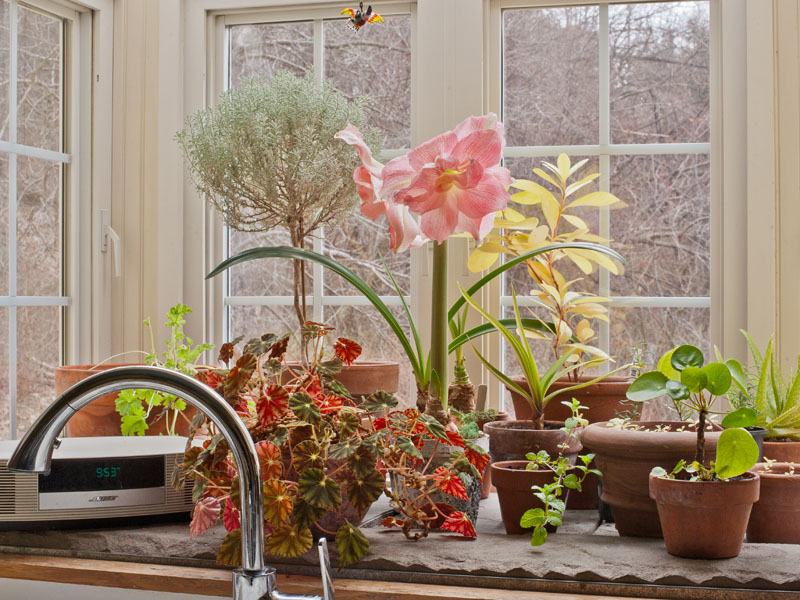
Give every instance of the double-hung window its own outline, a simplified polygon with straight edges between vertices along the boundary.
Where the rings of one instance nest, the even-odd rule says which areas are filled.
[[[624,274],[612,275],[603,270],[586,277],[575,267],[564,269],[566,278],[584,277],[583,290],[613,299],[609,307],[610,324],[599,322],[597,345],[622,361],[631,359],[638,348],[648,358],[657,357],[675,343],[690,343],[709,350],[711,237],[709,97],[709,1],[692,0],[676,2],[580,3],[550,3],[545,8],[519,2],[502,2],[499,14],[502,47],[500,77],[502,112],[507,134],[506,164],[516,178],[537,179],[531,170],[565,152],[574,160],[589,159],[583,173],[600,172],[595,190],[610,191],[624,201],[621,207],[585,209],[582,217],[628,260]],[[501,301],[508,313],[512,283],[519,294],[533,287],[523,269],[506,279]]]
[[[368,96],[367,122],[384,133],[383,163],[411,145],[412,6],[394,3],[381,10],[384,21],[353,31],[337,9],[290,9],[217,16],[218,38],[224,39],[224,71],[218,93],[236,86],[245,77],[260,76],[267,79],[282,69],[301,77],[312,68],[318,78],[332,82],[346,97]],[[292,264],[287,260],[265,260],[231,269],[224,287],[225,321],[228,329],[222,334],[228,339],[243,335],[250,337],[269,332],[296,332],[299,326],[293,306]],[[309,248],[342,262],[369,283],[405,323],[401,301],[384,269],[383,256],[405,297],[412,291],[410,252],[392,254],[385,219],[373,222],[359,213],[355,197],[352,215],[315,233]],[[336,334],[354,339],[364,346],[364,356],[400,361],[403,396],[414,396],[413,379],[401,348],[381,316],[358,291],[336,275],[310,264],[307,268],[306,302],[309,318],[336,327]],[[225,232],[225,252],[230,255],[254,246],[290,245],[288,231],[277,228],[263,233]]]

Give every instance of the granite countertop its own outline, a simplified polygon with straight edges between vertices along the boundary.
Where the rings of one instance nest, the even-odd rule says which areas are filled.
[[[540,548],[531,547],[527,536],[506,536],[500,517],[496,494],[482,502],[477,527],[478,539],[471,540],[441,531],[417,542],[405,540],[401,532],[378,527],[363,529],[371,544],[368,555],[358,563],[337,572],[337,577],[537,590],[647,595],[658,598],[708,597],[756,599],[800,592],[800,545],[745,544],[738,558],[716,561],[681,559],[668,554],[661,539],[619,538],[612,524],[598,524],[596,511],[567,511],[565,525]],[[75,557],[203,567],[215,567],[216,549],[226,532],[219,524],[199,537],[189,538],[188,522],[106,529],[23,531],[0,531],[0,552]],[[294,560],[269,559],[281,572],[316,576],[319,565],[312,551],[305,556]],[[388,508],[379,500],[367,516],[367,522]]]

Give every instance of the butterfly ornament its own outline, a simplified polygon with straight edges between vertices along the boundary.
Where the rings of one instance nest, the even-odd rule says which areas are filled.
[[[366,11],[364,11],[363,0],[359,2],[359,8],[355,10],[351,8],[347,8],[340,13],[349,16],[348,23],[349,27],[354,31],[358,31],[360,28],[369,23],[384,22],[384,20],[378,13],[374,12],[371,5],[368,5]]]

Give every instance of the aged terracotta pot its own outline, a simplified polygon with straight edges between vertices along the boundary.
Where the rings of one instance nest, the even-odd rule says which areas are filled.
[[[691,481],[649,476],[650,495],[656,502],[668,553],[686,558],[718,559],[736,557],[740,552],[752,506],[759,498],[759,474],[747,472],[739,479],[727,481]]]
[[[532,508],[543,507],[542,502],[533,496],[532,485],[542,486],[553,482],[554,478],[553,471],[549,470],[530,471],[526,470],[527,460],[514,460],[512,461],[503,461],[491,464],[492,480],[496,488],[503,521],[507,534],[521,534],[532,529],[520,527],[520,520],[525,511]],[[547,532],[552,533],[556,532],[556,527],[546,526]]]
[[[508,412],[503,411],[499,411],[495,417],[492,421],[484,420],[477,420],[476,423],[481,431],[484,431],[484,427],[487,423],[494,422],[504,421],[508,421],[510,417]]]
[[[765,440],[763,444],[763,457],[772,460],[783,462],[800,463],[800,442],[792,441],[777,441]]]
[[[115,399],[119,394],[115,393],[98,398],[77,412],[66,424],[67,436],[72,437],[121,436],[121,416],[116,412]],[[134,366],[135,362],[121,364],[81,365],[60,366],[55,368],[55,391],[57,396],[84,379],[99,372],[123,366]],[[191,420],[197,411],[193,406],[188,406],[184,412],[188,421],[179,417],[176,423],[176,431],[179,435],[188,436]],[[162,420],[153,423],[156,417],[152,417],[145,435],[166,435],[166,423]]]
[[[589,425],[581,434],[581,442],[589,451],[594,452],[597,467],[603,474],[603,490],[601,499],[610,506],[618,533],[623,536],[662,537],[662,532],[655,503],[649,496],[649,474],[653,467],[659,466],[670,469],[681,459],[693,460],[696,449],[696,434],[689,423],[663,421],[635,422],[643,430],[623,430],[611,427],[605,422]],[[714,459],[719,432],[706,431],[705,453],[707,462]],[[657,426],[670,426],[672,431],[665,432],[655,431]],[[675,431],[684,426],[687,431]]]
[[[759,500],[754,504],[747,528],[747,542],[800,544],[800,464],[784,463],[773,463],[768,473],[763,470],[768,466],[764,463],[759,463],[751,470],[760,476],[761,483]],[[796,474],[789,474],[793,467]]]
[[[344,366],[341,372],[331,376],[342,384],[356,400],[361,399],[377,391],[383,391],[395,394],[399,388],[399,376],[400,366],[398,362],[383,360],[357,360],[349,366]],[[289,368],[298,369],[300,364],[289,361]],[[282,383],[288,382],[289,376],[285,371],[282,375]]]
[[[489,447],[490,456],[492,463],[511,460],[524,460],[527,453],[545,450],[553,457],[560,453],[559,446],[567,436],[560,428],[564,423],[545,421],[548,428],[541,430],[532,429],[532,421],[511,421],[486,423],[485,430],[490,436]],[[573,461],[581,449],[581,444],[577,438],[572,438],[568,451],[563,454]]]
[[[630,384],[630,379],[626,377],[613,376],[581,389],[554,396],[548,404],[544,412],[546,420],[564,421],[572,414],[570,409],[561,403],[575,398],[588,408],[582,411],[584,417],[591,423],[610,420],[625,412],[629,412],[632,407],[625,395]],[[597,475],[591,474],[586,478],[581,493],[573,490],[570,496],[568,509],[596,509],[598,502],[597,490],[598,480]],[[532,413],[530,405],[522,396],[509,389],[514,405],[516,419],[532,419]],[[562,379],[555,382],[550,388],[554,391],[566,388],[576,383]],[[529,389],[527,380],[519,379],[514,381],[525,389]],[[588,381],[594,377],[580,376],[578,382]]]

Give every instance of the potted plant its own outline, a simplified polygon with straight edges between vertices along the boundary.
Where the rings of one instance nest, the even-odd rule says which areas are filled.
[[[558,399],[569,402],[573,394],[587,407],[585,415],[589,422],[606,421],[626,410],[624,403],[629,380],[625,376],[598,378],[583,375],[584,369],[611,360],[606,353],[592,344],[596,337],[592,322],[596,320],[608,321],[607,310],[604,305],[610,299],[575,290],[581,279],[566,279],[559,270],[561,262],[569,261],[587,275],[599,267],[615,274],[621,269],[615,259],[605,254],[578,248],[554,248],[529,258],[524,263],[536,287],[532,295],[535,312],[540,312],[542,327],[528,331],[528,338],[548,340],[555,361],[570,351],[567,363],[579,365],[554,382],[550,389],[565,391]],[[581,174],[587,159],[573,164],[567,155],[562,153],[554,164],[543,162],[543,168],[533,169],[541,183],[517,178],[511,186],[519,190],[511,196],[510,201],[522,206],[539,206],[540,218],[523,215],[508,207],[496,221],[494,230],[471,255],[469,265],[472,270],[480,271],[491,266],[503,252],[518,257],[533,249],[555,244],[581,241],[605,244],[609,241],[591,232],[589,224],[576,214],[584,207],[612,206],[621,202],[615,195],[600,191],[578,194],[599,177],[599,173]],[[509,386],[517,420],[531,420],[531,406],[526,397],[517,388],[526,389],[527,381],[523,378],[515,380],[516,386]],[[549,403],[545,418],[562,421],[570,416],[569,409],[561,401]],[[591,380],[593,384],[576,389],[573,384]]]
[[[734,379],[737,389],[730,397],[732,405],[738,408],[749,408],[755,410],[757,416],[756,425],[763,429],[763,457],[774,461],[785,462],[800,462],[800,376],[800,357],[798,357],[798,369],[788,379],[784,377],[775,358],[773,344],[775,336],[771,336],[763,355],[759,350],[752,338],[747,332],[742,330],[753,358],[753,369],[745,372],[741,365],[735,361],[729,361],[737,375]]]
[[[530,407],[532,419],[487,423],[484,428],[490,435],[490,455],[493,462],[522,459],[529,453],[544,450],[552,456],[561,453],[565,455],[576,454],[582,447],[577,439],[571,440],[568,449],[560,448],[567,437],[562,428],[564,424],[545,421],[545,409],[553,398],[560,393],[566,393],[586,387],[606,376],[600,376],[595,379],[576,383],[569,387],[555,392],[550,390],[554,382],[584,365],[579,362],[568,362],[577,349],[569,349],[563,354],[544,372],[539,368],[528,340],[528,329],[522,319],[517,301],[516,293],[512,292],[516,329],[514,333],[501,322],[476,303],[474,299],[461,288],[464,300],[490,323],[505,339],[515,354],[525,376],[527,384],[525,388],[498,369],[475,348],[477,356],[490,372],[508,387],[524,398]]]
[[[258,77],[245,80],[235,88],[223,93],[217,103],[187,118],[185,128],[177,136],[196,186],[220,214],[228,227],[243,232],[265,232],[280,226],[288,232],[292,247],[305,248],[324,225],[340,220],[350,213],[357,198],[357,185],[349,175],[358,163],[357,157],[333,138],[335,133],[351,122],[364,127],[366,97],[349,102],[330,82],[319,82],[311,71],[301,79],[287,71],[280,71],[268,82]],[[396,391],[400,364],[391,361],[361,360],[343,369],[339,377],[353,393],[362,396],[378,389]],[[293,306],[301,331],[308,319],[305,262],[296,258],[293,262]],[[380,134],[375,128],[366,128],[364,145],[376,152],[380,149]],[[310,360],[304,349],[305,341],[301,339],[301,359]]]
[[[751,512],[746,535],[748,542],[769,543],[800,544],[800,471],[800,464],[779,462],[768,460],[758,464],[751,470],[760,476],[760,495]]]
[[[219,358],[226,368],[202,370],[197,376],[232,403],[249,430],[261,459],[267,534],[266,552],[280,557],[300,556],[311,548],[314,534],[333,537],[339,551],[339,567],[363,558],[370,545],[358,527],[366,510],[382,494],[387,494],[404,515],[398,519],[412,537],[415,527],[426,533],[435,515],[444,515],[451,521],[442,527],[474,531],[468,518],[445,506],[431,508],[430,491],[441,488],[456,498],[467,497],[459,472],[472,472],[473,461],[480,466],[489,459],[444,429],[436,420],[416,412],[394,411],[398,399],[388,393],[376,392],[357,407],[346,390],[333,376],[339,368],[357,358],[361,347],[352,341],[339,337],[333,345],[334,355],[326,360],[324,342],[331,329],[320,325],[307,325],[310,363],[300,366],[287,360],[288,337],[269,334],[248,341],[237,355],[235,342],[222,345]],[[221,519],[228,532],[218,551],[218,563],[235,566],[239,563],[240,531],[237,474],[226,442],[212,422],[199,414],[180,469],[172,480],[178,489],[191,481],[195,505],[190,533],[200,535]],[[430,472],[420,467],[417,447],[425,436],[450,444],[460,443],[463,450],[457,460]],[[401,495],[423,482],[428,485],[422,498]],[[385,486],[387,470],[406,484],[393,489]],[[289,369],[291,378],[282,376]]]
[[[196,410],[192,407],[187,407],[182,399],[150,390],[126,390],[117,394],[110,394],[99,398],[76,413],[66,426],[67,434],[72,437],[131,435],[186,435]],[[186,322],[185,315],[191,313],[193,309],[178,303],[169,309],[165,325],[169,329],[170,335],[160,359],[157,354],[150,319],[145,319],[144,324],[149,331],[152,349],[145,357],[146,364],[177,370],[190,375],[196,373],[198,360],[204,352],[213,348],[210,344],[194,345],[193,340],[185,335],[183,328]],[[55,367],[55,390],[59,395],[80,381],[98,372],[125,365],[102,363],[95,365],[74,365]]]
[[[503,521],[507,534],[520,534],[532,529],[531,546],[543,545],[549,533],[553,533],[562,522],[570,490],[580,491],[587,476],[592,473],[596,475],[601,473],[588,467],[593,459],[591,454],[581,456],[579,464],[573,464],[575,455],[571,451],[571,442],[576,438],[577,430],[586,423],[580,413],[581,407],[577,400],[572,400],[569,407],[573,415],[566,420],[562,430],[565,436],[557,455],[551,455],[545,450],[526,453],[526,460],[514,460],[491,463],[490,468],[497,491]]]
[[[696,452],[698,424],[688,421],[693,416],[691,408],[680,401],[684,390],[679,385],[682,371],[689,358],[702,366],[705,358],[697,348],[688,345],[674,348],[661,357],[655,370],[640,375],[628,390],[627,396],[632,402],[642,403],[666,395],[673,401],[678,420],[633,422],[625,419],[614,419],[610,421],[591,424],[581,432],[581,444],[594,453],[597,466],[604,473],[601,500],[610,506],[616,528],[621,536],[659,537],[663,535],[655,503],[649,496],[649,473],[656,466],[674,464],[681,460],[691,460]],[[702,429],[705,461],[714,460],[720,427],[708,421],[704,412]],[[678,383],[666,387],[668,380]]]
[[[706,456],[706,425],[710,418],[715,400],[728,392],[734,379],[731,368],[724,362],[706,363],[702,352],[694,346],[682,345],[668,353],[670,370],[664,369],[643,373],[631,385],[627,396],[633,401],[645,401],[665,394],[696,415],[694,459],[690,462],[681,458],[669,473],[664,469],[672,466],[667,462],[653,468],[649,477],[649,495],[655,500],[668,552],[680,556],[694,558],[722,558],[738,555],[752,504],[758,499],[758,476],[746,473],[756,462],[758,455],[757,443],[745,430],[740,428],[727,429],[718,436],[715,461]]]

